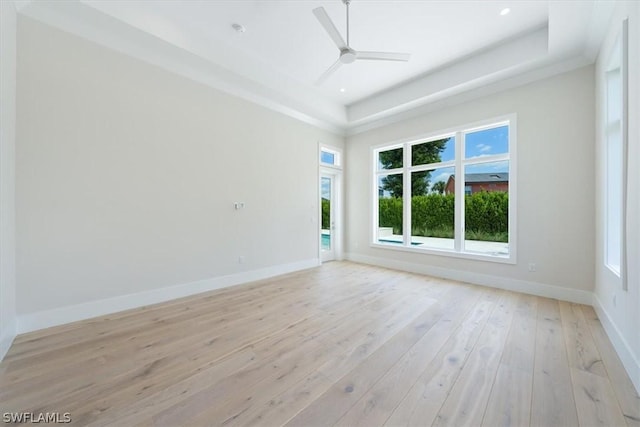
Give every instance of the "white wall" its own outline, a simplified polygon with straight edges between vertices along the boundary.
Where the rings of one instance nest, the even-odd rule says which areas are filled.
[[[4,1],[0,3],[0,361],[5,356],[16,334],[16,301],[15,292],[16,288],[15,273],[15,171],[14,167],[15,157],[16,111],[16,12],[13,2]]]
[[[596,156],[597,160],[596,193],[596,277],[594,305],[636,388],[640,392],[640,5],[636,2],[618,2],[615,14],[611,21],[606,38],[602,46],[596,65],[596,99],[597,111]],[[604,73],[624,16],[629,18],[629,97],[628,196],[627,228],[628,258],[628,291],[624,291],[619,278],[612,273],[604,264],[605,230],[605,179],[606,139],[604,133],[604,125],[606,117],[606,99]]]
[[[495,286],[510,288],[582,302],[590,302],[594,281],[594,196],[593,192],[594,172],[594,68],[590,66],[466,103],[450,107],[419,117],[350,137],[347,141],[347,197],[349,201],[347,212],[347,250],[351,259],[380,264]],[[517,264],[513,265],[423,254],[417,254],[369,247],[369,233],[371,197],[370,147],[381,144],[509,114],[517,113]],[[537,272],[527,272],[530,261],[537,264]]]
[[[139,293],[132,301],[153,301],[149,294],[179,284],[189,292],[310,266],[318,263],[318,141],[342,148],[343,138],[191,81],[21,16],[18,21],[18,46],[17,249],[18,311],[21,331],[99,314],[91,310],[112,304],[112,308],[126,308],[126,295]],[[246,203],[244,209],[236,211],[232,206],[235,201]],[[181,292],[165,292],[164,297],[179,296]]]

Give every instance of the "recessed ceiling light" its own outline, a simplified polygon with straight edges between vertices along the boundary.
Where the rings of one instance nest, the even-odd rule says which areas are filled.
[[[504,16],[510,13],[510,8],[505,8],[501,10],[500,13],[501,16]]]
[[[243,25],[237,23],[233,23],[235,24],[232,24],[232,28],[237,32],[239,33],[243,33],[247,30],[246,29]]]
[[[340,88],[340,92],[345,92],[346,89],[344,88]]]

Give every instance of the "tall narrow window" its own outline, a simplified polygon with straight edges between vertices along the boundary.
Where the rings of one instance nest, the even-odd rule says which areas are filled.
[[[616,276],[621,276],[623,244],[624,181],[625,166],[624,161],[625,107],[625,71],[624,38],[625,32],[623,27],[622,37],[617,40],[607,67],[605,76],[606,88],[606,123],[605,127],[606,149],[605,178],[606,176],[605,193],[606,206],[605,211],[605,264]]]
[[[377,241],[380,243],[399,244],[403,244],[403,213],[404,183],[403,162],[404,164],[404,147],[394,147],[389,149],[379,151],[376,156],[377,170],[376,178],[377,188],[376,193],[377,205],[378,231]]]
[[[411,240],[413,245],[428,248],[454,250],[455,228],[455,191],[447,190],[447,186],[455,175],[455,139],[452,135],[428,141],[410,145],[411,153]]]
[[[509,256],[509,196],[510,182],[509,125],[503,125],[486,128],[470,132],[464,133],[465,156],[463,160],[465,185],[470,191],[465,190],[464,211],[464,249],[469,252],[496,255]]]
[[[337,147],[330,147],[319,143],[319,149],[318,153],[320,178],[319,176],[320,215],[319,240],[320,257],[323,262],[341,258],[342,248],[342,238],[343,234],[342,225],[342,210],[341,206],[342,182],[342,166],[343,162],[341,149]]]
[[[396,248],[472,257],[492,257],[514,262],[515,258],[510,246],[513,242],[514,205],[510,196],[515,192],[515,182],[512,167],[514,159],[512,130],[515,126],[515,117],[481,126],[464,128],[434,137],[381,147],[374,150],[374,217],[373,244],[388,248]]]

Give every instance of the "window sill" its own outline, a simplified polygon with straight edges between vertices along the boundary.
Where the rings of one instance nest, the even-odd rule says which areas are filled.
[[[516,265],[515,255],[495,255],[470,252],[457,252],[452,250],[419,248],[415,247],[409,247],[392,243],[386,244],[383,243],[371,242],[370,247],[374,248],[413,253],[430,255],[443,256],[453,258],[459,258],[480,261],[491,262]]]

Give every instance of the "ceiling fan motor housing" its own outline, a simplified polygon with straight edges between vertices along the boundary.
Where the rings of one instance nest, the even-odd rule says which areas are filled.
[[[348,47],[344,47],[346,48],[341,49],[340,57],[340,61],[344,64],[348,64],[353,63],[356,59],[357,56],[356,51]]]

